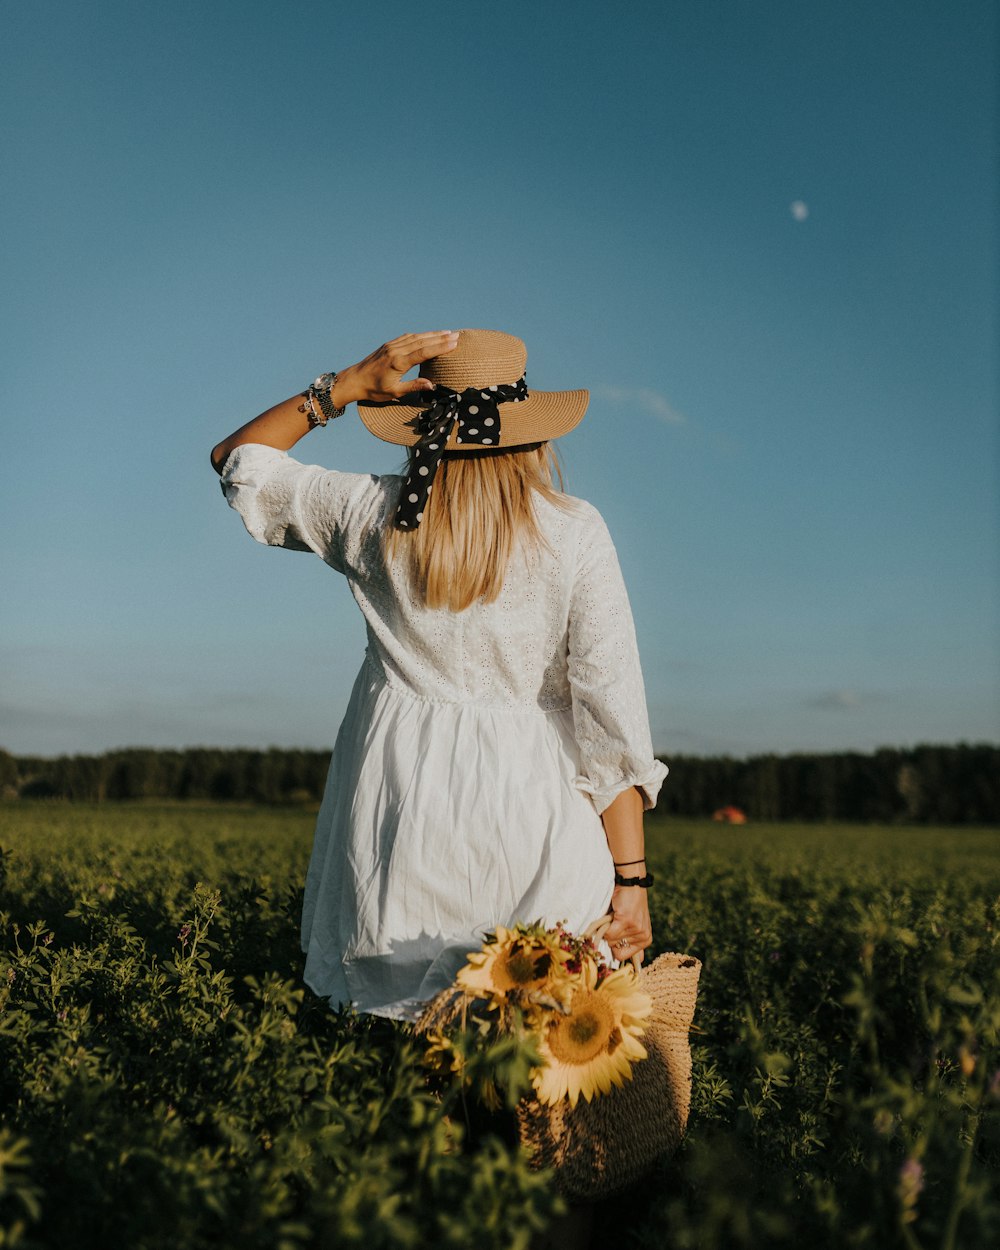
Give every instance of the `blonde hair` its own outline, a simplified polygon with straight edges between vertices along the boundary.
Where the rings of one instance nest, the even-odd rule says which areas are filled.
[[[462,611],[477,601],[492,602],[499,596],[514,549],[519,540],[535,550],[545,543],[535,512],[535,494],[561,508],[571,504],[562,492],[562,473],[552,445],[548,443],[537,449],[497,456],[472,457],[441,461],[419,527],[407,532],[387,523],[383,544],[387,561],[399,558],[409,559],[414,588],[428,607]]]

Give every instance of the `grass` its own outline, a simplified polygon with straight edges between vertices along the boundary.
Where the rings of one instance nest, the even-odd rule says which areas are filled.
[[[524,1246],[555,1210],[550,1188],[499,1139],[457,1140],[426,1093],[419,1058],[402,1032],[334,1013],[302,987],[297,924],[315,814],[312,810],[167,804],[82,805],[11,803],[0,810],[0,1011],[0,1246],[39,1250],[73,1238],[76,1245],[285,1247]],[[981,1250],[1000,1244],[1000,1050],[1000,833],[997,829],[760,824],[737,827],[653,817],[648,820],[655,949],[689,950],[704,963],[694,1042],[693,1110],[687,1142],[644,1186],[597,1209],[597,1238],[628,1248],[832,1247]]]

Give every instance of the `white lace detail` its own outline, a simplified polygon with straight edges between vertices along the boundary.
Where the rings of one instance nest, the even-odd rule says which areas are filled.
[[[252,443],[235,449],[224,466],[221,483],[228,502],[240,513],[248,531],[258,542],[314,553],[345,576],[368,625],[368,661],[389,685],[430,703],[469,704],[485,709],[552,712],[571,706],[580,762],[576,783],[601,813],[618,793],[635,784],[644,792],[646,808],[651,807],[668,769],[653,757],[643,684],[631,612],[614,546],[602,517],[593,506],[579,499],[568,512],[539,499],[537,515],[548,546],[530,558],[515,554],[499,598],[491,604],[475,604],[461,613],[427,608],[412,598],[404,572],[383,562],[379,528],[395,506],[402,478],[344,473],[298,462],[284,452]]]

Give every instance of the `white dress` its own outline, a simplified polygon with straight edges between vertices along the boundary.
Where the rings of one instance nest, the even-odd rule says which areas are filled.
[[[539,497],[535,509],[549,549],[515,552],[499,599],[458,612],[427,608],[412,598],[404,571],[383,561],[380,532],[395,506],[403,478],[345,473],[299,463],[284,451],[246,444],[231,453],[222,471],[222,489],[254,538],[262,543],[315,553],[344,576],[366,620],[368,645],[333,752],[305,885],[301,943],[306,956],[304,980],[318,995],[380,1015],[409,1018],[451,979],[487,929],[520,921],[565,922],[576,932],[609,909],[614,869],[599,813],[622,791],[636,785],[651,808],[667,770],[653,755],[632,617],[612,540],[597,509],[577,499],[567,511]]]

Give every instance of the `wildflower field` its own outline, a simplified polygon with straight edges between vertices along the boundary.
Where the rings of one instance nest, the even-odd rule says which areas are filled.
[[[533,1172],[509,1135],[509,1120],[466,1115],[460,1089],[429,1085],[423,1044],[404,1028],[332,1011],[302,985],[297,926],[314,816],[307,810],[207,806],[21,804],[0,805],[0,1247],[298,1250],[307,1247],[527,1247],[560,1206],[544,1176]],[[626,1248],[849,1247],[991,1250],[1000,1244],[1000,830],[750,824],[742,829],[655,819],[648,823],[655,948],[688,951],[704,962],[693,1044],[694,1086],[688,1137],[678,1154],[635,1190],[596,1208],[594,1243]],[[527,1061],[515,1043],[473,1057],[513,1099],[527,1081]]]

